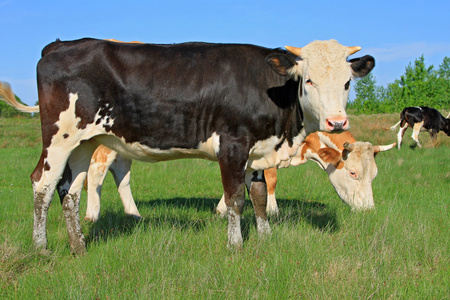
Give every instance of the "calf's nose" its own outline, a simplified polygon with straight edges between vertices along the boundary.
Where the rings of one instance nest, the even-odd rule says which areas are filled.
[[[326,121],[326,129],[333,132],[338,131],[344,131],[349,129],[349,125],[348,118],[346,117],[337,117],[335,118],[327,118]]]

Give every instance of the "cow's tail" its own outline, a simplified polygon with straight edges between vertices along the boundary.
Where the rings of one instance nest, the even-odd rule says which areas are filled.
[[[395,129],[396,131],[397,126],[401,123],[401,119],[399,122],[394,125],[390,127],[390,130],[394,131]]]
[[[11,88],[9,84],[5,82],[0,82],[0,100],[4,101],[18,110],[22,112],[29,113],[35,113],[39,112],[39,106],[29,106],[22,104],[17,101]]]

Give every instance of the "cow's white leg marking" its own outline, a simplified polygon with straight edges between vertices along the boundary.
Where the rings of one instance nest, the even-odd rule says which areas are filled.
[[[236,249],[242,248],[243,244],[243,240],[241,230],[241,215],[237,214],[234,210],[233,208],[229,207],[227,208],[228,212],[228,240],[227,247],[232,250],[234,248],[238,248]]]
[[[416,142],[420,149],[422,147],[418,139],[418,137],[424,123],[423,121],[419,123],[415,123],[413,129],[412,137],[415,142]]]
[[[243,247],[243,241],[241,229],[241,217],[244,205],[245,194],[244,185],[243,183],[238,189],[234,195],[232,195],[230,201],[229,199],[230,206],[227,205],[228,217],[228,241],[227,245],[230,250],[234,248],[239,249]]]
[[[132,216],[137,219],[141,219],[141,216],[137,208],[134,200],[132,194],[130,184],[130,172],[132,161],[123,157],[118,155],[112,165],[111,170],[123,204],[124,208],[126,214]]]
[[[275,194],[275,193],[273,194],[268,194],[267,199],[267,210],[266,210],[269,215],[279,215],[279,210],[276,199]]]
[[[407,123],[402,127],[400,128],[397,136],[398,141],[397,144],[399,150],[400,150],[402,141],[402,138],[404,134],[408,127],[408,123]]]

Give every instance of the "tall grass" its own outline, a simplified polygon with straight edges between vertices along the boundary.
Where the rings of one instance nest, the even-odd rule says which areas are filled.
[[[216,163],[199,160],[184,160],[154,164],[134,162],[132,169],[132,190],[143,219],[139,223],[126,216],[111,176],[107,177],[102,194],[102,211],[100,220],[94,224],[82,221],[83,230],[87,239],[88,255],[76,258],[70,254],[66,229],[58,197],[54,199],[49,211],[48,226],[49,251],[37,253],[32,248],[33,200],[29,177],[40,155],[39,124],[34,120],[0,119],[0,178],[0,298],[13,299],[162,299],[223,299],[227,298],[304,299],[448,299],[450,282],[449,203],[450,168],[449,164],[450,138],[440,133],[438,147],[433,147],[427,133],[420,134],[423,149],[409,147],[413,144],[408,131],[401,150],[394,149],[377,155],[378,176],[373,183],[376,210],[354,213],[338,199],[325,173],[314,164],[280,170],[277,192],[281,215],[270,220],[273,233],[265,237],[258,237],[251,204],[247,202],[243,217],[244,249],[235,253],[226,250],[227,221],[216,216],[213,209],[222,195],[219,169]],[[393,143],[397,133],[383,130],[397,122],[398,115],[351,116],[352,131],[357,139],[379,144]],[[83,192],[80,216],[84,217],[87,195]]]

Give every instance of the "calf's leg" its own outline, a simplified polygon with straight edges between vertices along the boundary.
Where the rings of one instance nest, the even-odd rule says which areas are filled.
[[[257,226],[257,231],[260,235],[263,234],[267,234],[271,232],[270,226],[268,222],[266,211],[267,205],[267,189],[263,170],[257,171],[248,170],[246,173],[246,185],[249,192],[249,196],[252,202],[254,208]]]

